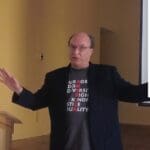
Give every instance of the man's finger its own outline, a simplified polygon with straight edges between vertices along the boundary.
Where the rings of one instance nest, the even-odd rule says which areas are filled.
[[[9,71],[6,71],[3,67],[2,71],[3,75],[8,78],[12,77],[11,76],[8,72]]]
[[[3,83],[4,83],[4,79],[3,81],[0,77],[0,82]]]

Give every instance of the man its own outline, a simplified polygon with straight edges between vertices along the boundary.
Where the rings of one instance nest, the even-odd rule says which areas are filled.
[[[18,81],[3,69],[0,69],[0,73],[1,81],[9,88],[14,91],[13,100],[14,103],[18,104],[30,109],[35,110],[46,107],[48,107],[51,118],[51,122],[50,149],[53,150],[122,150],[119,124],[118,117],[118,100],[135,103],[148,100],[147,95],[147,85],[145,84],[136,86],[122,79],[114,66],[98,65],[90,63],[90,58],[93,52],[94,46],[94,42],[92,37],[86,33],[80,32],[71,36],[68,43],[70,56],[70,65],[53,71],[46,74],[45,81],[42,87],[34,94],[21,86]]]

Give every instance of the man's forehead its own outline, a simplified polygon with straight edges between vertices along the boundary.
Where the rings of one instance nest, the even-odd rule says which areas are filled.
[[[89,36],[85,33],[80,33],[73,35],[71,39],[71,43],[77,43],[75,42],[80,43],[84,43],[82,44],[86,43],[90,43],[90,41]]]

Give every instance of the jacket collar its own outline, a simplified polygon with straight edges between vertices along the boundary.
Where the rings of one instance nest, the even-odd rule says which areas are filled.
[[[90,61],[89,64],[89,69],[92,69],[93,65]],[[67,67],[68,70],[69,68],[69,71],[71,67],[71,63],[69,63]]]

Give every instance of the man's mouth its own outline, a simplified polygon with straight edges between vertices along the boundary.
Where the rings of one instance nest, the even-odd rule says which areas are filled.
[[[75,57],[72,57],[73,60],[77,60],[79,58]]]

